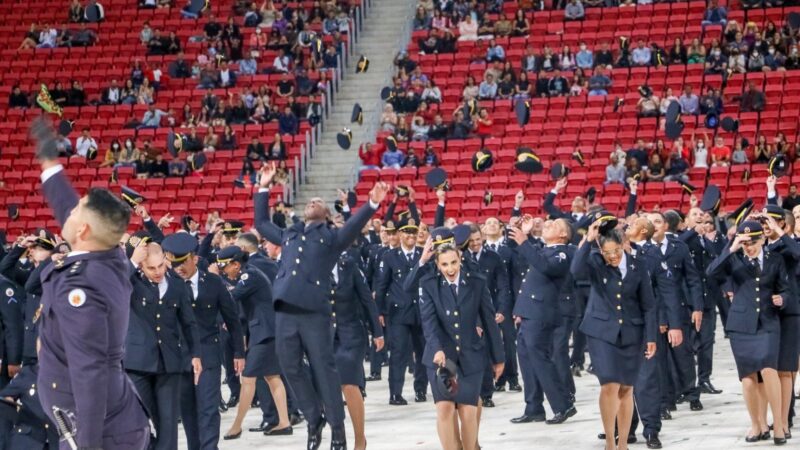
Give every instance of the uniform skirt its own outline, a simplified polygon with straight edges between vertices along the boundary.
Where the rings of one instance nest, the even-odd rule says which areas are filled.
[[[334,338],[334,350],[337,370],[339,374],[341,385],[349,385],[364,386],[365,382],[364,375],[363,362],[365,358],[367,347],[367,338],[366,331],[360,324],[354,327],[346,327],[338,326]]]
[[[245,368],[241,376],[248,377],[259,377],[280,375],[281,371],[275,347],[275,339],[271,338],[263,342],[253,345],[249,347],[246,354]]]
[[[593,370],[601,385],[609,383],[616,383],[628,386],[633,386],[637,380],[640,368],[644,358],[645,344],[641,343],[628,345],[614,344],[587,335],[587,343]]]
[[[448,401],[463,405],[477,406],[480,394],[481,386],[484,372],[480,371],[466,376],[463,374],[460,367],[458,369],[458,389],[454,397],[448,391],[442,390],[437,382],[437,378],[436,369],[428,367],[427,373],[435,403],[442,401]]]
[[[779,355],[778,359],[777,370],[782,371],[793,372],[798,371],[798,361],[800,357],[800,316],[792,315],[780,316],[780,325],[781,329],[780,334]]]
[[[753,374],[767,368],[777,369],[780,349],[780,333],[776,332],[768,332],[762,330],[755,334],[743,333],[731,331],[728,332],[731,347],[740,380],[745,377]]]

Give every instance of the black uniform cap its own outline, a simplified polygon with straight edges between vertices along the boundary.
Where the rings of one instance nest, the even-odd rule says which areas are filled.
[[[353,107],[353,112],[352,110],[350,122],[353,123],[357,123],[360,125],[364,124],[363,123],[363,110],[360,104],[359,103],[355,103]]]
[[[738,226],[744,222],[752,210],[754,206],[753,200],[748,198],[738,207],[729,215],[733,220],[735,225]]]
[[[715,185],[708,185],[703,195],[700,205],[700,209],[705,212],[710,212],[714,214],[718,214],[721,202],[721,194],[719,188]]]
[[[482,149],[473,154],[472,159],[472,169],[476,172],[483,172],[489,169],[493,164],[493,155],[491,151],[487,149]]]
[[[426,185],[432,189],[438,190],[439,189],[443,189],[448,190],[448,185],[447,180],[448,176],[447,172],[441,168],[435,168],[426,174],[425,181]]]
[[[54,250],[56,245],[56,240],[54,234],[48,230],[44,228],[38,228],[35,233],[36,239],[34,245],[50,251]]]
[[[516,151],[517,155],[516,157],[515,168],[522,172],[532,174],[540,173],[543,169],[540,159],[532,149],[528,147],[518,147]]]
[[[347,128],[343,128],[342,132],[338,133],[336,139],[337,139],[337,143],[341,149],[346,150],[350,149],[352,138],[352,131]]]
[[[140,194],[136,191],[126,186],[121,186],[121,198],[129,205],[133,208],[140,204],[146,200],[144,196]]]
[[[197,249],[198,243],[196,238],[187,233],[176,233],[168,236],[163,240],[161,245],[166,255],[167,259],[173,263],[173,267],[181,264],[187,260]]]

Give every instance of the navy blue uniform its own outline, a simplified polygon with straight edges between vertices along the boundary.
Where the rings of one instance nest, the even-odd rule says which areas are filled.
[[[409,259],[404,249],[400,247],[385,252],[381,260],[375,282],[375,297],[379,313],[386,318],[387,332],[387,344],[390,350],[389,361],[389,379],[390,397],[402,396],[405,374],[411,360],[412,354],[416,355],[414,369],[414,391],[418,393],[427,391],[428,378],[421,357],[425,346],[417,302],[419,294],[413,283],[407,288],[403,285],[412,270],[418,269],[422,248],[416,247],[408,253],[414,255]]]
[[[574,277],[588,279],[592,285],[585,315],[580,326],[581,331],[586,335],[594,372],[601,384],[614,383],[631,386],[636,382],[642,361],[646,342],[657,342],[657,309],[652,288],[651,277],[646,263],[630,255],[624,256],[625,272],[624,277],[620,268],[608,266],[599,251],[594,244],[584,243],[576,252],[570,269]]]
[[[779,311],[781,332],[780,339],[780,347],[778,367],[778,371],[796,372],[798,368],[798,361],[800,350],[800,300],[797,277],[800,266],[800,243],[788,235],[784,235],[776,241],[769,243],[766,247],[770,253],[778,254],[783,257],[788,277],[787,280],[789,287],[786,298],[784,298],[784,307]]]
[[[219,439],[220,427],[219,401],[221,394],[220,378],[221,376],[222,352],[218,319],[220,315],[231,337],[234,358],[244,358],[244,340],[242,326],[238,316],[238,308],[220,277],[198,268],[197,273],[187,282],[191,295],[191,306],[198,330],[201,362],[203,370],[196,386],[194,384],[194,375],[190,372],[184,374],[181,381],[181,415],[189,449],[216,450]],[[184,368],[189,363],[185,361]]]
[[[81,447],[141,450],[147,447],[149,439],[149,427],[146,412],[138,398],[134,387],[122,367],[130,311],[131,285],[127,268],[129,263],[121,248],[69,255],[59,262],[49,265],[41,274],[43,292],[40,319],[40,342],[38,383],[41,405],[52,422],[54,406],[75,415],[77,430],[77,445]],[[79,199],[61,170],[43,182],[44,194],[57,220],[63,224]]]
[[[496,382],[496,386],[503,386],[507,383],[518,386],[517,342],[517,329],[511,316],[521,281],[527,268],[524,262],[514,250],[504,243],[491,243],[487,241],[483,249],[497,253],[506,269],[510,292],[509,301],[506,310],[497,310],[505,315],[505,320],[499,324],[501,330],[506,358],[503,374]]]
[[[383,253],[390,249],[389,247],[378,244],[370,247],[368,253],[365,274],[367,282],[374,294],[375,280]],[[370,364],[370,375],[374,377],[381,377],[383,364],[387,361],[387,354],[388,346],[385,346],[380,352],[376,351],[374,345],[371,345],[369,358]],[[386,335],[386,330],[382,329],[382,334]]]
[[[177,448],[180,389],[180,381],[185,368],[181,337],[188,343],[188,351],[192,358],[200,358],[199,333],[191,306],[191,294],[185,282],[175,274],[167,273],[162,283],[167,285],[162,296],[160,286],[151,282],[140,272],[134,272],[131,278],[133,289],[130,301],[131,311],[124,362],[124,366],[145,405],[152,414],[157,433],[152,448],[167,450]]]
[[[267,240],[282,247],[281,265],[273,286],[273,297],[276,314],[277,345],[282,349],[279,355],[281,367],[311,428],[317,430],[322,420],[322,405],[324,405],[325,418],[334,430],[344,430],[344,412],[340,384],[336,370],[330,324],[332,310],[329,297],[331,288],[329,275],[338,260],[340,254],[352,244],[375,211],[371,204],[363,206],[339,229],[334,229],[322,222],[311,223],[297,222],[284,230],[269,221],[269,192],[259,192],[255,197],[255,222],[258,232]],[[308,357],[314,382],[309,377],[303,363],[303,355]]]
[[[513,314],[522,319],[519,330],[518,345],[520,368],[523,378],[526,406],[525,415],[534,416],[545,415],[542,400],[542,392],[546,396],[554,413],[564,413],[572,406],[564,379],[559,379],[553,359],[554,333],[561,321],[561,313],[559,307],[560,294],[568,278],[572,251],[567,245],[555,245],[542,248],[528,240],[515,249],[528,263],[528,271],[522,280]]]
[[[337,369],[342,385],[354,385],[363,387],[365,382],[363,368],[363,363],[368,345],[367,327],[375,338],[383,337],[383,332],[378,321],[378,311],[363,274],[360,270],[357,261],[344,255],[339,261],[334,269],[331,300],[331,304],[333,308],[332,319],[334,330],[334,348],[336,356]]]
[[[18,416],[11,431],[7,444],[10,450],[22,449],[29,450],[57,450],[59,446],[59,438],[56,427],[52,424],[42,408],[38,395],[37,381],[38,367],[34,365],[29,365],[22,368],[18,374],[0,392],[0,396],[13,398],[18,404]]]
[[[766,368],[777,369],[780,349],[780,319],[778,313],[779,307],[773,306],[772,295],[779,294],[784,298],[784,303],[790,299],[790,290],[784,261],[780,254],[762,250],[762,262],[751,260],[741,252],[731,253],[729,245],[711,264],[707,270],[708,275],[723,280],[727,278],[730,282],[734,294],[726,326],[740,379]]]
[[[22,288],[18,285],[0,276],[0,359],[3,363],[4,368],[10,365],[20,365],[22,360],[24,336],[23,323],[23,305],[25,301],[25,295]]]
[[[20,261],[20,259],[26,252],[28,248],[18,245],[14,245],[11,249],[0,261],[0,274],[20,286],[24,286],[35,267],[30,260]]]
[[[452,287],[443,275],[436,273],[423,276],[419,284],[420,299],[419,306],[426,342],[422,360],[428,368],[428,378],[434,380],[436,367],[433,361],[435,354],[442,350],[447,358],[457,364],[459,388],[454,399],[449,393],[440,391],[436,382],[431,384],[434,401],[452,401],[458,404],[477,406],[483,373],[487,364],[487,354],[493,364],[502,363],[505,358],[499,329],[494,321],[495,313],[486,280],[481,275],[474,275],[462,269],[456,286]],[[482,328],[484,339],[478,334],[476,327]]]

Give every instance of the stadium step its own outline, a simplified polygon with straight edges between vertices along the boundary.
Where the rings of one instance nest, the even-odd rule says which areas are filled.
[[[406,48],[410,34],[408,30],[414,14],[416,0],[372,0],[372,6],[349,66],[344,71],[344,76],[339,90],[334,98],[333,111],[325,124],[325,128],[305,176],[305,184],[300,186],[294,202],[304,205],[310,197],[320,197],[332,203],[336,195],[336,189],[354,186],[359,161],[358,150],[360,143],[374,141],[379,126],[382,103],[380,99],[380,89],[390,84],[393,71],[393,59],[399,51]],[[352,142],[350,150],[344,151],[337,145],[336,136],[345,127],[352,130]],[[364,110],[364,125],[351,124],[350,119],[353,106],[357,101]],[[367,73],[355,74],[355,67],[360,55],[364,55],[371,61]]]

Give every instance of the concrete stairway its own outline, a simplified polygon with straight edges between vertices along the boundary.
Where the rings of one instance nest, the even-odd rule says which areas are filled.
[[[359,163],[358,150],[360,143],[374,141],[379,124],[383,103],[380,98],[380,88],[389,85],[394,70],[392,62],[398,51],[406,48],[416,0],[372,0],[370,14],[366,19],[357,45],[343,76],[339,91],[335,95],[331,114],[324,123],[324,130],[311,158],[308,163],[308,169],[295,197],[296,211],[302,213],[303,207],[310,198],[321,197],[331,204],[336,197],[336,189],[352,187]],[[344,127],[351,128],[353,135],[351,148],[345,152],[336,144],[336,136]],[[364,125],[350,124],[352,108],[355,102],[360,103],[364,111]],[[362,54],[368,58],[370,62],[368,73],[355,74],[355,65]]]

